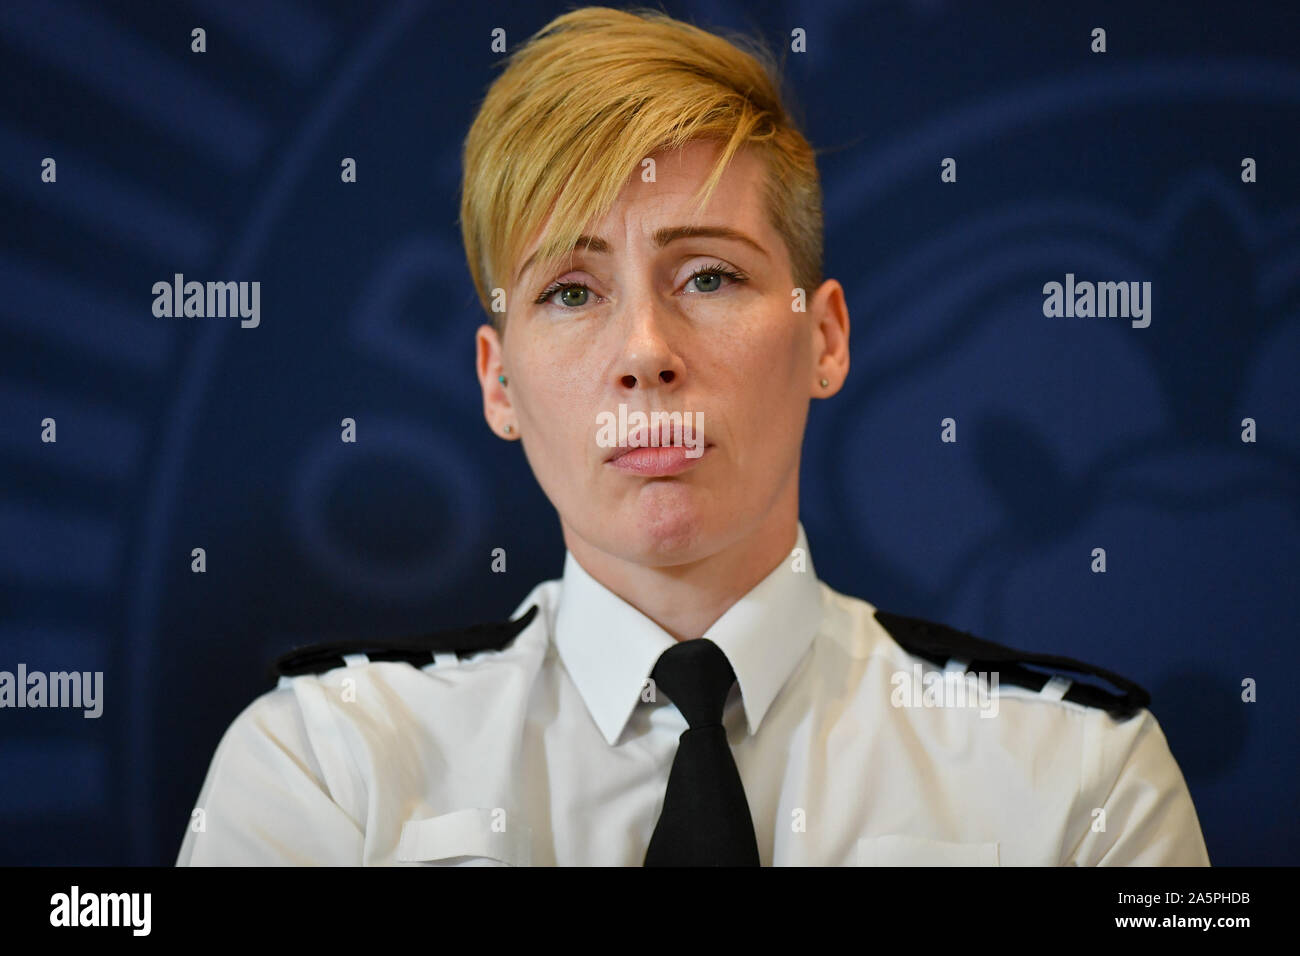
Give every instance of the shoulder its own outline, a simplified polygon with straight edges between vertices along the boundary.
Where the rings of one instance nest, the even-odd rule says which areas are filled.
[[[1151,695],[1134,681],[1109,669],[1061,655],[1014,648],[926,617],[884,609],[825,588],[822,633],[859,667],[847,668],[831,658],[824,667],[860,674],[864,713],[878,723],[906,722],[909,741],[919,741],[925,762],[937,762],[972,794],[992,785],[1002,800],[1019,793],[1017,827],[1031,810],[1049,821],[1059,809],[1066,816],[1057,822],[1065,849],[1062,864],[1208,865],[1208,855],[1188,787],[1159,722],[1149,708]],[[990,708],[981,689],[974,698],[948,694],[947,677],[973,673],[994,676]],[[914,688],[911,674],[924,671],[925,688]]]
[[[883,654],[902,664],[921,661],[941,670],[996,674],[1000,685],[1031,692],[1035,695],[1104,712],[1121,721],[1138,714],[1150,706],[1150,694],[1135,681],[1102,666],[1062,655],[1017,648],[996,642],[927,617],[878,608],[864,600],[836,592],[827,586],[825,590],[825,627],[854,658]]]
[[[433,663],[437,654],[453,654],[460,658],[480,653],[505,650],[525,628],[532,623],[539,611],[538,605],[534,604],[518,618],[436,630],[420,634],[385,638],[349,639],[301,645],[277,657],[270,668],[271,676],[278,678],[322,673],[349,665],[349,658],[362,654],[370,662],[404,662],[419,667]]]
[[[217,759],[231,760],[235,754],[314,755],[308,762],[319,760],[319,767],[345,762],[349,752],[366,745],[368,736],[388,737],[396,722],[418,720],[415,708],[454,704],[461,688],[472,692],[483,684],[469,679],[475,669],[459,666],[463,659],[495,659],[507,655],[524,632],[541,633],[545,609],[542,601],[532,601],[511,619],[436,630],[407,636],[334,640],[301,645],[278,655],[265,670],[274,685],[253,699],[231,722],[218,745]],[[445,688],[445,693],[429,694],[433,686]]]
[[[549,632],[549,592],[546,581],[534,589],[512,618],[399,637],[334,640],[300,646],[278,655],[265,671],[274,685],[250,701],[225,729],[212,759],[205,788],[224,795],[252,792],[265,780],[293,781],[298,793],[324,792],[357,819],[362,819],[368,774],[375,754],[384,758],[378,762],[415,766],[422,757],[417,748],[446,724],[438,719],[509,683],[508,676],[542,656]]]
[[[522,634],[549,635],[555,582],[547,581],[535,587],[511,618],[429,630],[425,632],[401,635],[347,638],[300,645],[278,655],[267,668],[267,676],[283,685],[287,679],[311,675],[323,675],[333,670],[372,663],[405,663],[419,669],[451,655],[458,660],[485,657],[489,659],[516,646]]]

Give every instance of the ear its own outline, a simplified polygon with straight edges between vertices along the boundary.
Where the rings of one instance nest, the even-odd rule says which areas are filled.
[[[841,389],[849,371],[849,341],[850,319],[842,287],[837,280],[827,279],[817,290],[809,303],[809,311],[812,321],[814,367],[810,384],[812,398],[829,398]],[[826,388],[820,385],[822,378],[828,381]]]
[[[497,435],[508,440],[517,438],[516,420],[508,389],[508,376],[504,366],[504,351],[496,329],[486,324],[479,327],[476,334],[476,369],[482,391],[484,415],[488,424]],[[505,431],[507,424],[513,428],[511,434]],[[505,374],[507,383],[503,384],[499,378]]]

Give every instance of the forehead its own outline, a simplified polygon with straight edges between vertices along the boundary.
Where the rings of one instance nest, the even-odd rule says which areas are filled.
[[[646,237],[663,228],[703,223],[729,226],[753,236],[770,250],[773,231],[764,212],[766,164],[756,151],[743,147],[734,154],[707,201],[701,205],[694,198],[712,171],[722,146],[708,141],[696,141],[676,150],[662,150],[649,155],[654,167],[643,162],[629,175],[611,209],[601,220],[589,222],[583,230],[584,236],[599,237],[616,249],[630,231]],[[536,255],[551,226],[550,216],[521,255],[518,282],[525,279],[544,265]],[[650,175],[647,169],[653,169],[653,181],[645,181]]]
[[[654,160],[656,181],[648,184],[642,181],[642,168],[633,172],[619,197],[619,202],[626,205],[664,203],[688,203],[711,172],[721,150],[722,145],[698,140],[674,151],[661,151],[651,154],[649,158]],[[716,214],[723,211],[730,212],[733,204],[726,201],[746,195],[760,185],[765,169],[764,161],[750,148],[741,148],[733,155],[705,209]]]

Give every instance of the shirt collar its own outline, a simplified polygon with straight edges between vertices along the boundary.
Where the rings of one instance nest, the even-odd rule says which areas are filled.
[[[571,553],[567,551],[553,638],[560,658],[578,689],[592,717],[610,746],[617,742],[660,655],[677,641],[657,624],[591,577]],[[822,621],[821,588],[812,564],[804,529],[800,522],[794,548],[769,575],[733,605],[703,634],[721,648],[736,673],[750,734],[756,732],[768,708],[809,647]]]

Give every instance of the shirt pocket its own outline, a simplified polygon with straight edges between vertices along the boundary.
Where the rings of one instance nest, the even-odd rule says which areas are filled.
[[[502,828],[500,810],[489,808],[467,808],[427,818],[407,820],[403,825],[395,855],[397,862],[432,865],[495,866],[529,866],[531,853],[531,830],[512,814],[506,816],[507,824]]]
[[[858,866],[999,866],[999,843],[970,843],[948,842],[901,834],[861,838],[857,842],[856,860]]]

